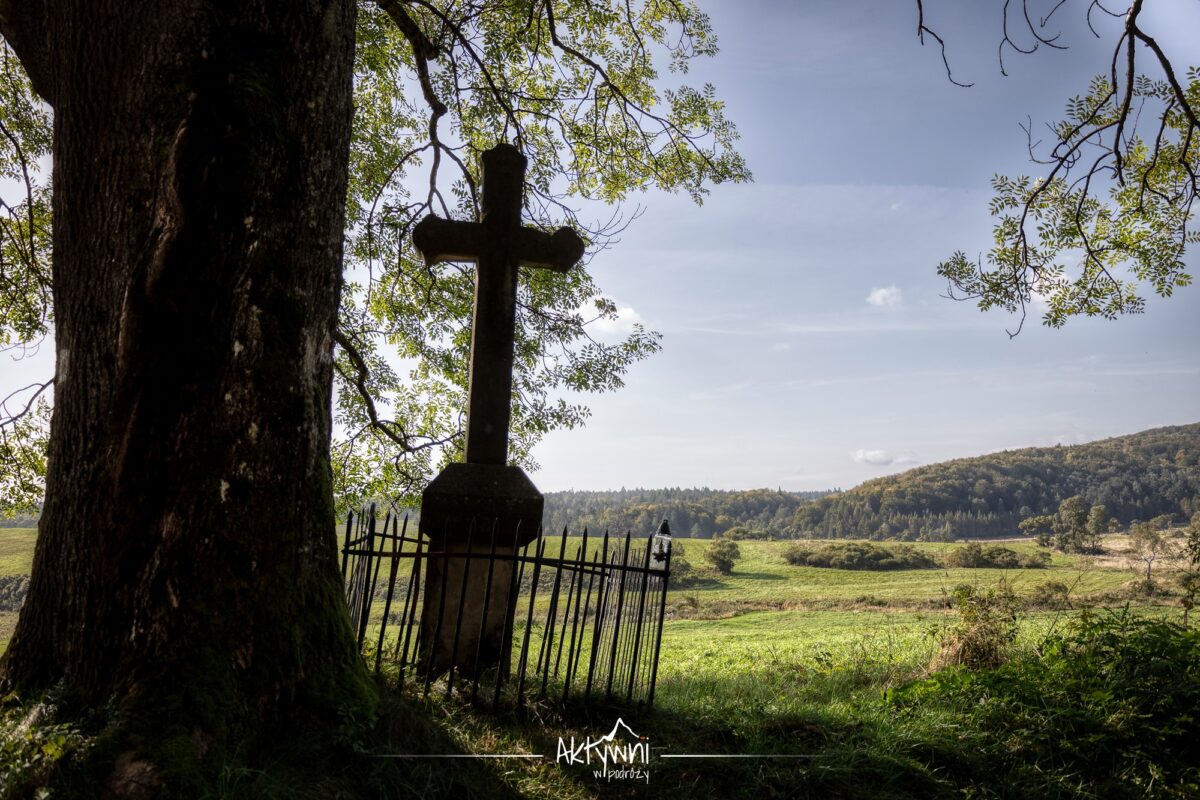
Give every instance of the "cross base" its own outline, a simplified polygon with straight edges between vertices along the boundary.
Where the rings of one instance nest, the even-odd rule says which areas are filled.
[[[525,473],[517,466],[465,463],[452,463],[442,470],[423,492],[419,528],[434,544],[453,541],[465,543],[470,537],[474,550],[490,548],[493,525],[498,547],[521,547],[538,538],[544,505],[544,498]]]
[[[472,679],[477,675],[497,681],[506,681],[510,669],[512,637],[509,632],[514,616],[515,565],[512,559],[514,547],[497,547],[497,560],[489,566],[488,558],[445,557],[428,559],[426,563],[426,600],[422,609],[418,655],[418,674],[434,679],[454,669],[462,679]],[[472,552],[490,555],[490,546],[472,546],[469,552],[465,542],[448,542],[445,552],[451,554]]]
[[[419,672],[433,678],[453,669],[466,676],[495,672],[498,681],[507,675],[512,642],[507,634],[516,608],[511,604],[514,578],[514,554],[539,536],[544,502],[541,494],[518,466],[455,463],[447,466],[427,487],[422,496],[420,530],[430,541],[430,553],[475,553],[475,558],[437,557],[426,560],[425,601],[422,611]],[[488,556],[493,552],[493,531],[496,560],[492,564]]]

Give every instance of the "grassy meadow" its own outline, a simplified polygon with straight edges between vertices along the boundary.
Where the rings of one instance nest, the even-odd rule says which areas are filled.
[[[310,764],[289,772],[232,771],[216,796],[349,797],[362,793],[363,782],[380,796],[490,796],[567,798],[648,796],[697,798],[754,797],[1191,797],[1200,787],[1168,769],[1153,788],[1156,753],[1093,779],[1053,747],[1033,741],[1045,722],[984,720],[969,687],[942,685],[931,666],[949,638],[963,631],[963,611],[950,601],[957,587],[970,584],[981,596],[1004,581],[1012,591],[1013,635],[1004,648],[1015,661],[1041,659],[1049,635],[1070,630],[1084,607],[1122,608],[1109,617],[1132,632],[1138,619],[1181,619],[1182,612],[1171,569],[1155,567],[1160,593],[1146,597],[1130,592],[1139,579],[1126,559],[1123,537],[1109,537],[1102,557],[1055,554],[1046,569],[913,569],[879,572],[792,566],[783,555],[792,542],[743,541],[732,575],[720,575],[703,563],[707,540],[680,540],[693,575],[668,593],[655,707],[651,710],[598,706],[565,709],[547,704],[494,716],[477,712],[459,699],[385,694],[385,712],[368,734],[359,725],[357,750],[377,753],[530,754],[526,759],[456,759],[450,769],[442,759],[373,760],[351,779],[331,765]],[[587,769],[554,763],[559,739],[597,737],[609,730],[618,716],[651,743],[649,781],[599,780]],[[28,573],[34,531],[0,528],[0,577]],[[1070,608],[1052,610],[1029,601],[1047,581],[1069,586]],[[0,611],[0,649],[10,636],[15,613]],[[939,559],[958,544],[913,544]],[[1009,541],[1004,546],[1027,553],[1037,549],[1031,541]],[[980,697],[1000,698],[1002,691],[990,686]],[[551,538],[546,551],[556,555],[561,541]],[[1105,739],[1092,747],[1104,759]],[[1083,611],[1090,620],[1108,612]]]
[[[1030,595],[1040,584],[1055,581],[1067,584],[1077,596],[1115,590],[1134,577],[1127,569],[1098,566],[1095,558],[1055,553],[1048,568],[1023,570],[979,569],[923,569],[884,571],[848,570],[789,565],[783,555],[795,542],[781,541],[738,541],[741,556],[730,576],[718,576],[706,571],[696,584],[671,591],[671,599],[682,604],[694,599],[702,605],[742,608],[760,605],[776,608],[843,608],[847,606],[886,606],[898,608],[941,606],[946,595],[961,583],[993,585],[1003,576],[1018,595]],[[703,567],[707,540],[681,540],[685,558],[696,567]],[[941,543],[915,543],[914,549],[939,557],[962,545]],[[1038,549],[1032,541],[1008,541],[1003,545],[1019,552],[1032,552]],[[1115,550],[1107,560],[1120,560]]]
[[[29,575],[31,568],[36,529],[26,528],[0,528],[0,578]],[[17,615],[16,611],[0,608],[0,654],[5,650],[15,624]]]

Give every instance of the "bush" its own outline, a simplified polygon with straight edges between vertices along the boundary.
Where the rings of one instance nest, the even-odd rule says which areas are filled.
[[[970,669],[994,669],[1008,660],[1009,652],[1019,630],[1017,615],[1017,599],[1005,580],[1001,579],[996,588],[983,591],[967,583],[956,587],[952,598],[959,617],[955,623],[939,634],[940,646],[930,666],[933,671],[950,666],[961,666]]]
[[[771,540],[773,537],[769,531],[761,529],[749,528],[741,526],[736,526],[727,530],[720,538],[736,541],[747,540]]]
[[[1200,689],[1200,631],[1165,620],[1135,616],[1127,610],[1084,616],[1070,622],[1061,634],[1049,637],[1036,652],[1017,658],[994,670],[949,669],[889,692],[889,702],[898,708],[923,707],[948,710],[964,744],[974,749],[996,774],[991,778],[1010,797],[1056,796],[1182,798],[1200,795]]]
[[[785,559],[792,565],[854,570],[869,570],[878,571],[908,569],[937,568],[939,564],[934,559],[909,545],[886,547],[870,543],[847,542],[827,544],[815,549],[804,545],[794,545],[784,552]]]
[[[725,539],[714,539],[705,554],[706,559],[723,575],[731,574],[735,562],[741,555],[737,544],[733,541]]]
[[[688,560],[681,556],[677,556],[673,554],[671,559],[670,568],[670,581],[672,585],[677,586],[689,581],[693,578],[694,569]]]
[[[1012,549],[996,545],[984,547],[979,542],[971,542],[949,552],[946,557],[946,566],[962,568],[998,568],[1002,569],[1025,568],[1043,568],[1049,565],[1050,556],[1048,552],[1041,551],[1028,554],[1019,553]]]
[[[1029,598],[1029,605],[1038,608],[1044,608],[1054,610],[1062,610],[1070,607],[1069,598],[1070,589],[1065,583],[1058,581],[1049,581],[1035,587]]]
[[[1018,554],[1019,563],[1018,567],[1027,569],[1034,568],[1047,568],[1051,560],[1051,554],[1046,551],[1036,551],[1032,553]]]

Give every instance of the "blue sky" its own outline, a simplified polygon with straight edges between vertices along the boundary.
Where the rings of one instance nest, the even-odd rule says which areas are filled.
[[[987,252],[992,232],[987,207],[991,175],[1033,173],[1019,122],[1050,123],[1111,57],[1112,35],[1094,41],[1082,21],[1086,2],[1069,2],[1056,12],[1068,50],[1007,57],[1008,78],[997,69],[1001,2],[926,1],[927,23],[944,37],[956,79],[976,84],[967,90],[948,83],[935,42],[917,43],[915,0],[877,2],[702,0],[721,41],[721,54],[693,67],[687,83],[713,82],[739,127],[755,183],[716,188],[700,208],[685,197],[654,193],[630,199],[646,211],[615,246],[590,262],[598,283],[623,308],[623,325],[637,320],[664,334],[662,353],[630,369],[623,391],[586,398],[594,413],[585,429],[552,433],[533,453],[542,467],[531,476],[543,491],[647,486],[774,487],[795,490],[843,487],[915,465],[1016,447],[1080,442],[1200,419],[1200,288],[1190,287],[1168,301],[1150,299],[1146,315],[1111,321],[1080,319],[1050,331],[1032,317],[1019,337],[1008,339],[1016,319],[945,299],[934,265],[955,251]],[[1180,68],[1194,61],[1200,34],[1200,4],[1192,0],[1148,0],[1142,21]],[[53,350],[48,343],[39,357],[4,365],[0,388],[7,390],[50,375]],[[1200,272],[1200,257],[1190,254],[1191,272]]]
[[[1084,3],[1069,3],[1056,13],[1068,50],[1006,57],[1007,79],[997,67],[1001,3],[926,2],[927,23],[944,37],[956,79],[976,84],[967,90],[948,83],[935,44],[915,40],[915,3],[707,2],[722,52],[686,77],[690,83],[713,81],[738,126],[755,183],[716,188],[701,208],[685,198],[653,193],[637,199],[647,211],[617,246],[591,261],[592,272],[626,315],[664,333],[663,352],[632,369],[622,392],[588,399],[594,414],[585,430],[553,433],[534,453],[542,468],[532,476],[542,490],[664,486],[840,488],[915,465],[1014,447],[1082,442],[1156,426],[1200,421],[1200,289],[1187,288],[1168,301],[1150,300],[1146,315],[1111,321],[1080,319],[1051,331],[1032,316],[1019,337],[1009,340],[1015,318],[946,299],[934,265],[955,251],[986,252],[990,242],[989,181],[994,173],[1035,174],[1019,122],[1052,123],[1111,57],[1112,37],[1096,42],[1083,24]],[[1148,2],[1143,22],[1180,67],[1192,62],[1200,36],[1200,3]]]

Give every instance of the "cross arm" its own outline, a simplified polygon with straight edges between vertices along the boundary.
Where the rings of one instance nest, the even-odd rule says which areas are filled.
[[[444,261],[478,261],[489,247],[490,232],[487,224],[445,219],[431,214],[420,221],[413,231],[413,243],[428,264]],[[519,265],[545,268],[564,273],[580,260],[585,250],[584,242],[571,228],[561,227],[552,235],[530,227],[520,226],[513,233],[511,256]]]
[[[445,219],[431,214],[421,220],[413,230],[412,237],[413,243],[428,265],[444,261],[477,261],[483,252],[485,241],[483,226],[479,223]]]
[[[521,265],[546,268],[558,272],[566,272],[583,257],[585,244],[575,231],[566,227],[561,227],[551,235],[529,227],[522,227],[517,231],[516,257]]]

